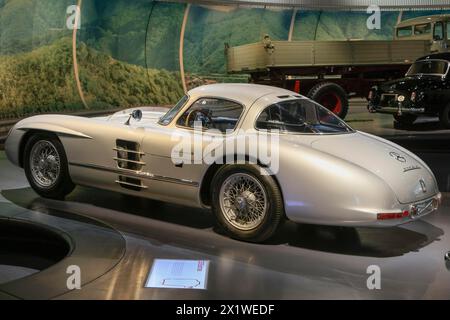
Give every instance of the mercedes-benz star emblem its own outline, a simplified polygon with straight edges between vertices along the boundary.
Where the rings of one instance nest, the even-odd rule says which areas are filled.
[[[406,162],[406,158],[405,157],[401,155],[396,152],[390,152],[389,155],[398,161],[403,163]]]
[[[423,179],[420,179],[419,182],[423,193],[426,193],[427,192],[426,185]]]

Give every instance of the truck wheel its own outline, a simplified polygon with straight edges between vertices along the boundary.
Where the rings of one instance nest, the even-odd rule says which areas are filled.
[[[58,199],[62,199],[73,190],[75,186],[72,181],[69,175],[67,160],[63,146],[57,137],[48,134],[40,133],[32,136],[27,142],[24,151],[24,168],[26,176],[33,190],[41,196],[47,198]]]
[[[284,207],[281,192],[275,180],[270,176],[261,175],[257,167],[249,165],[225,165],[215,175],[212,182],[212,208],[217,220],[219,227],[224,230],[226,234],[235,239],[252,242],[262,242],[268,239],[273,235],[280,225],[284,218]]]
[[[393,115],[394,119],[394,128],[401,128],[405,126],[411,126],[417,118],[417,116],[415,115],[408,114],[404,114],[402,115]]]
[[[349,106],[349,102],[346,91],[342,87],[335,83],[329,82],[324,82],[316,85],[308,92],[308,97],[322,105],[334,113],[342,119],[344,119],[347,114]]]
[[[444,108],[442,109],[439,115],[439,119],[443,127],[447,129],[450,129],[450,104],[449,104]]]

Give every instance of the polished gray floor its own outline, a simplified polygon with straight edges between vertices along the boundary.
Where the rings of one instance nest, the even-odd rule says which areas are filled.
[[[118,194],[87,188],[77,188],[65,202],[42,199],[29,188],[22,170],[11,166],[0,152],[0,218],[22,219],[52,226],[69,235],[79,247],[76,254],[48,269],[11,282],[0,284],[0,298],[83,299],[349,299],[450,299],[450,267],[444,262],[444,254],[450,250],[450,193],[444,193],[444,202],[439,211],[421,220],[399,227],[387,229],[373,229],[367,228],[345,229],[321,226],[297,225],[288,222],[275,238],[266,244],[250,244],[229,239],[215,230],[213,218],[208,211],[190,209],[173,205],[122,196]],[[143,288],[154,258],[211,260],[207,290],[173,289],[152,289]],[[82,271],[83,283],[81,290],[68,291],[65,287],[65,269],[68,263],[79,265]],[[372,265],[379,266],[381,271],[381,290],[367,289],[367,268]],[[349,122],[355,127],[378,121],[387,127],[391,119],[368,114],[376,120]],[[364,120],[365,114],[360,114],[357,119]],[[13,276],[9,267],[8,276]],[[0,283],[2,271],[0,267]]]

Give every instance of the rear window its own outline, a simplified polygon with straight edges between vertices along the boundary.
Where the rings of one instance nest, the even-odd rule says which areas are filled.
[[[277,130],[281,132],[317,134],[331,133],[335,134],[353,132],[353,129],[326,108],[308,99],[298,99],[280,102],[269,106],[261,113],[256,121],[255,128],[265,130]]]

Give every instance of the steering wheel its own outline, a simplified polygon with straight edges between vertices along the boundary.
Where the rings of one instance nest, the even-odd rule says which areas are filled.
[[[186,127],[190,127],[190,123],[193,119],[195,122],[195,118],[200,114],[202,117],[206,118],[206,122],[205,119],[201,119],[202,123],[202,127],[209,128],[209,124],[213,123],[212,122],[212,118],[206,111],[199,109],[197,110],[191,110],[188,114],[185,121],[185,125]]]

